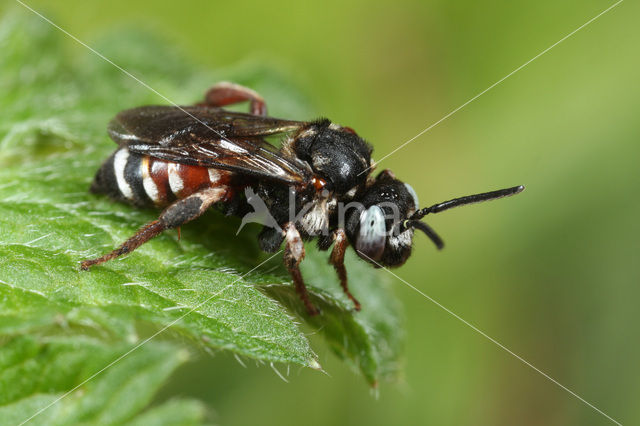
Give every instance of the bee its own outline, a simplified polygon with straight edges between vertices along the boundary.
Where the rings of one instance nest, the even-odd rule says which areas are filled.
[[[308,121],[285,120],[268,116],[265,100],[252,89],[225,82],[217,84],[207,91],[203,102],[190,106],[144,106],[119,112],[108,126],[108,134],[118,145],[118,149],[101,165],[89,190],[138,207],[154,207],[163,209],[158,218],[146,224],[115,250],[100,257],[85,260],[80,264],[83,270],[129,253],[167,229],[178,228],[215,206],[227,214],[246,218],[255,211],[258,199],[269,217],[258,236],[259,245],[265,252],[276,253],[284,243],[284,263],[309,316],[319,312],[311,302],[299,266],[305,255],[304,242],[316,238],[319,250],[330,251],[329,261],[334,267],[343,290],[358,311],[362,306],[349,290],[344,258],[349,245],[353,246],[360,257],[376,267],[396,267],[404,264],[411,254],[414,230],[422,231],[440,250],[444,245],[442,239],[422,219],[427,215],[459,206],[517,194],[525,188],[519,186],[458,198],[420,209],[417,195],[411,186],[397,179],[391,171],[385,169],[373,177],[372,147],[351,128],[338,125],[327,119]],[[249,113],[229,111],[222,107],[241,102],[249,102]],[[266,140],[271,137],[281,137],[281,147],[277,148]]]

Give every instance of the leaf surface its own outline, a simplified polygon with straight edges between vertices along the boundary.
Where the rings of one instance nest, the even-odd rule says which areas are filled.
[[[150,337],[154,337],[34,419],[44,424],[66,424],[80,422],[150,424],[200,424],[204,418],[204,406],[192,400],[172,400],[148,408],[157,390],[176,367],[187,360],[190,348],[225,351],[266,362],[279,362],[321,368],[306,332],[318,330],[332,350],[374,385],[382,378],[392,378],[397,374],[402,332],[398,305],[382,277],[354,256],[347,257],[352,288],[363,304],[363,312],[354,313],[326,259],[328,254],[309,249],[302,267],[315,303],[323,309],[323,315],[309,319],[291,286],[279,254],[272,259],[260,252],[255,239],[258,228],[249,226],[236,236],[239,220],[212,211],[184,227],[179,242],[176,232],[166,232],[126,257],[85,272],[79,270],[79,261],[110,251],[147,222],[157,217],[157,211],[135,209],[87,192],[94,173],[116,145],[106,136],[106,123],[120,110],[144,104],[166,104],[167,102],[82,47],[70,52],[68,38],[37,18],[15,10],[0,22],[0,111],[0,251],[0,395],[0,418],[19,423]],[[315,115],[281,71],[253,62],[215,72],[200,70],[165,44],[142,32],[122,31],[89,44],[178,104],[194,104],[215,81],[231,80],[263,92],[273,115],[306,120]]]

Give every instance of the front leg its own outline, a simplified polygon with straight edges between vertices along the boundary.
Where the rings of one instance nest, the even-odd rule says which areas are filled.
[[[246,87],[236,84],[228,82],[221,82],[209,89],[205,95],[205,102],[197,105],[217,107],[221,107],[245,101],[250,101],[250,113],[255,115],[266,116],[267,112],[266,104],[263,98],[256,92]]]
[[[353,303],[356,311],[361,311],[361,305],[357,299],[351,294],[348,288],[347,277],[347,272],[344,263],[344,258],[346,250],[349,244],[344,229],[340,228],[334,231],[334,245],[328,262],[331,263],[336,271],[340,280],[341,285],[344,292]]]
[[[107,254],[97,258],[84,260],[81,264],[81,269],[87,270],[92,266],[97,265],[131,252],[143,244],[167,229],[176,228],[198,217],[202,214],[214,203],[222,200],[228,193],[227,187],[215,187],[202,189],[183,199],[176,201],[165,209],[161,214],[158,219],[151,222],[144,226],[118,248]]]
[[[319,311],[311,302],[299,268],[299,264],[303,260],[305,253],[303,242],[299,233],[295,226],[292,222],[287,222],[284,227],[285,245],[284,262],[294,282],[296,291],[304,303],[308,313],[311,316],[317,315]]]

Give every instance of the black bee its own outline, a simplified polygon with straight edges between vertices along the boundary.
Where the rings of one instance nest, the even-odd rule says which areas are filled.
[[[120,146],[104,163],[96,174],[90,190],[141,207],[155,206],[164,209],[158,219],[145,225],[118,248],[101,257],[83,261],[80,267],[84,270],[130,252],[167,229],[177,228],[202,214],[215,204],[228,214],[246,217],[255,210],[256,200],[260,200],[269,216],[258,238],[261,248],[268,252],[276,252],[284,241],[284,262],[310,315],[319,313],[310,301],[299,267],[305,255],[303,241],[317,238],[320,250],[327,250],[333,245],[329,260],[336,270],[343,290],[359,311],[361,305],[348,290],[344,254],[349,244],[353,245],[359,256],[377,267],[402,265],[410,255],[414,230],[423,231],[439,249],[443,247],[442,239],[421,219],[426,215],[462,205],[513,195],[523,190],[521,186],[456,199],[420,209],[416,192],[386,169],[373,178],[372,147],[348,127],[343,127],[324,119],[308,122],[278,119],[267,116],[266,105],[262,97],[250,89],[230,83],[219,83],[206,93],[204,102],[191,106],[145,106],[120,112],[108,126],[109,135]],[[250,113],[231,112],[221,107],[243,101],[250,101]],[[281,146],[278,150],[264,139],[274,135],[284,135]]]

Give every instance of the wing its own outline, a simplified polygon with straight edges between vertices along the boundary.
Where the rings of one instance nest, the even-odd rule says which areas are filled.
[[[306,122],[286,120],[228,111],[224,109],[194,106],[181,107],[163,106],[145,106],[120,112],[109,124],[108,131],[112,139],[122,146],[127,146],[130,151],[184,164],[224,169],[250,175],[274,179],[291,184],[308,181],[310,177],[310,170],[307,164],[295,158],[285,157],[272,145],[262,139],[266,136],[298,130],[307,124]]]

